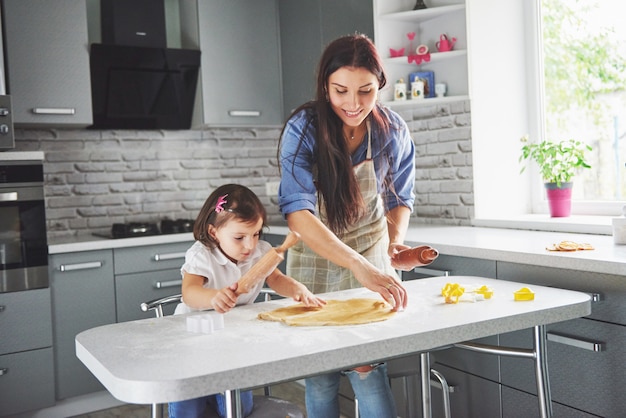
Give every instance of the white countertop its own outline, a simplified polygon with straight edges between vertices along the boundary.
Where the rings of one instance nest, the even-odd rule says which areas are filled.
[[[413,246],[424,244],[431,245],[442,254],[474,258],[569,269],[626,276],[626,245],[615,245],[612,236],[536,231],[479,227],[439,226],[414,226],[409,228],[406,238],[406,244]],[[546,247],[564,240],[569,240],[581,243],[593,244],[594,250],[570,252],[547,252]],[[284,227],[271,228],[272,233],[285,233],[289,230]]]
[[[17,152],[9,151],[0,152],[0,161],[26,161],[39,160],[44,161],[44,151],[27,151]]]
[[[613,236],[535,231],[479,227],[439,226],[411,226],[407,234],[406,241],[408,245],[428,244],[438,249],[441,254],[543,266],[626,276],[626,245],[614,245]],[[122,239],[107,239],[90,236],[55,240],[48,245],[50,254],[148,245],[189,241],[193,241],[193,235],[189,233]],[[568,240],[592,244],[595,249],[590,251],[562,252],[547,252],[546,247],[564,240]],[[286,234],[289,229],[285,226],[270,227],[269,233]]]
[[[383,322],[352,326],[297,327],[257,319],[258,313],[294,303],[289,299],[240,306],[224,315],[225,328],[211,334],[191,333],[186,330],[186,316],[202,313],[148,319],[101,326],[79,333],[76,338],[76,355],[116,398],[125,402],[147,404],[182,400],[238,388],[244,389],[392,358],[491,335],[582,317],[591,312],[589,296],[583,293],[533,285],[536,300],[528,302],[514,302],[512,293],[525,285],[520,283],[466,276],[450,276],[408,281],[405,285],[411,302],[406,310]],[[495,290],[492,299],[475,303],[445,304],[439,293],[447,281],[470,285],[487,285]],[[327,298],[342,299],[357,297],[380,298],[377,294],[362,288],[321,295]]]
[[[49,254],[56,254],[119,248],[123,248],[152,245],[173,243],[189,241],[190,245],[194,240],[193,235],[190,231],[189,233],[172,234],[168,234],[140,237],[115,239],[89,235],[73,237],[56,238],[50,241],[48,246]]]

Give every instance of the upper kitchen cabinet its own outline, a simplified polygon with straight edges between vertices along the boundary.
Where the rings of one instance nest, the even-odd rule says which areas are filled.
[[[89,71],[89,56],[86,5],[85,0],[56,0],[52,2],[35,0],[2,0],[3,21],[6,61],[7,93],[12,96],[13,116],[14,124],[18,126],[51,126],[82,127],[92,124],[91,89]]]
[[[388,78],[388,85],[381,91],[380,100],[396,106],[415,104],[417,100],[392,101],[394,94],[394,85],[398,80],[403,79],[409,91],[410,87],[409,75],[414,72],[430,71],[434,72],[434,83],[445,83],[447,90],[444,97],[428,97],[421,103],[428,104],[439,101],[468,99],[468,81],[467,38],[465,4],[465,0],[433,0],[426,2],[428,7],[424,9],[413,10],[416,0],[374,0],[374,25],[376,45],[383,59]],[[443,38],[453,45],[450,51],[440,51],[438,46]],[[428,49],[428,54],[417,54],[416,50],[419,45],[425,45]],[[413,40],[409,40],[409,34],[415,34]]]
[[[315,90],[317,65],[322,52],[326,45],[338,37],[357,32],[365,34],[372,39],[374,35],[372,2],[359,0],[279,0],[281,52],[283,75],[283,95],[285,118],[297,107],[314,98]]]
[[[201,50],[201,74],[198,84],[192,126],[245,126],[280,125],[282,121],[282,99],[279,37],[278,0],[192,0],[180,1],[181,35],[181,44],[183,48],[197,49]]]

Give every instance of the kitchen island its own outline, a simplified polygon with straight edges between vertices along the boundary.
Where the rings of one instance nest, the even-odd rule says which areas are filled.
[[[311,375],[409,355],[473,339],[573,319],[590,313],[590,297],[584,293],[535,286],[536,299],[530,302],[514,302],[513,293],[521,287],[519,283],[475,277],[460,276],[456,277],[439,277],[413,281],[405,283],[411,302],[407,309],[386,321],[356,326],[308,327],[290,327],[280,323],[257,320],[258,313],[294,303],[288,299],[240,306],[224,315],[225,329],[209,334],[189,333],[186,327],[186,315],[147,319],[97,327],[80,333],[76,338],[76,355],[116,398],[129,403],[161,403],[187,399],[238,388],[243,389],[292,380]],[[449,281],[475,286],[486,285],[494,290],[494,298],[476,303],[445,304],[440,291]],[[343,299],[380,296],[366,289],[353,289],[322,295],[326,298]]]

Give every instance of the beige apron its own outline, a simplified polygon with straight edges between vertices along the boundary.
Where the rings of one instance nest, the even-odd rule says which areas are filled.
[[[369,120],[367,126],[368,141],[366,159],[353,167],[366,208],[364,216],[355,224],[349,227],[347,232],[340,238],[344,243],[362,255],[375,266],[389,274],[397,277],[396,271],[392,268],[388,254],[389,237],[382,199],[378,193],[375,169],[371,154],[371,130]],[[353,288],[362,286],[356,279],[350,270],[339,266],[319,256],[301,241],[288,250],[286,273],[290,276],[306,285],[313,293],[323,293]],[[324,223],[325,215],[318,201],[318,211],[320,218]]]

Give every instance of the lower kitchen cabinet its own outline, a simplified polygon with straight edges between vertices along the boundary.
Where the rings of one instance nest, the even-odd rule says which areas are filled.
[[[154,317],[154,312],[143,312],[140,308],[141,303],[155,299],[181,293],[181,285],[182,281],[180,270],[184,262],[186,250],[194,243],[190,241],[174,243],[125,248],[118,248],[114,249],[115,265],[115,291],[117,306],[117,322]],[[171,315],[175,308],[175,304],[164,307],[164,315]]]
[[[117,309],[117,322],[121,322],[154,317],[155,315],[153,311],[143,312],[140,308],[141,303],[168,296],[175,294],[181,293],[181,277],[180,268],[161,271],[116,275],[115,278]],[[171,304],[163,307],[164,316],[173,314],[177,304]]]
[[[502,279],[563,288],[585,292],[595,295],[591,314],[586,317],[546,326],[548,335],[547,352],[550,383],[553,406],[559,404],[588,414],[606,417],[622,416],[626,410],[626,397],[621,395],[626,384],[624,369],[626,362],[626,295],[624,284],[625,276],[619,276],[499,262],[498,267],[498,278]],[[502,385],[536,395],[534,375],[529,360],[501,357]],[[532,347],[532,330],[526,330],[500,335],[500,344],[527,347]]]
[[[55,400],[55,392],[52,345],[51,298],[49,288],[16,292],[0,293],[0,416],[10,415],[54,405]]]
[[[540,416],[538,401],[536,396],[514,389],[502,385],[502,418],[521,418],[536,417]],[[597,415],[592,415],[558,403],[553,401],[552,405],[553,411],[553,418],[590,418],[597,417]]]
[[[582,318],[547,326],[548,335],[547,352],[551,394],[553,402],[568,406],[587,413],[605,417],[621,417],[626,409],[626,398],[617,394],[626,386],[626,374],[623,369],[626,362],[626,327]],[[536,395],[536,385],[531,360],[525,359],[501,357],[502,385],[530,393]],[[502,344],[531,348],[532,344],[532,331],[526,330],[499,336]],[[594,343],[599,345],[602,351],[592,351]],[[551,341],[552,336],[566,337],[558,341]]]
[[[76,356],[75,349],[75,338],[78,333],[91,328],[115,322],[115,295],[113,273],[113,257],[111,249],[52,255],[49,260],[50,272],[50,287],[52,294],[52,315],[54,327],[54,361],[56,380],[56,399],[63,399],[102,390],[103,386],[98,381]]]
[[[53,357],[52,347],[0,355],[0,416],[6,416],[51,406],[55,404]]]

